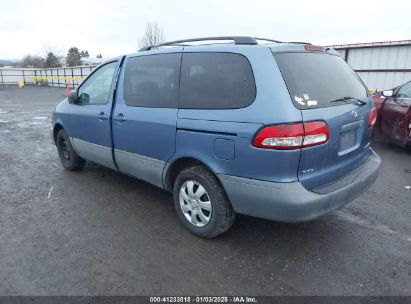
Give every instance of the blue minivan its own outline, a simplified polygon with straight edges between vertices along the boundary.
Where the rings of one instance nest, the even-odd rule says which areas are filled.
[[[231,228],[237,213],[283,222],[301,222],[311,220],[341,207],[361,194],[376,180],[381,160],[370,147],[370,139],[376,119],[376,109],[365,85],[344,60],[332,49],[299,42],[285,42],[249,37],[212,37],[175,41],[141,49],[138,53],[115,58],[100,65],[54,109],[51,132],[62,164],[66,170],[80,170],[88,160],[152,184],[172,193],[176,210],[183,225],[191,232],[202,237],[214,237]]]

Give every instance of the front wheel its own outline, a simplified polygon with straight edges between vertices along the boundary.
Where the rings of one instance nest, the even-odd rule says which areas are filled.
[[[66,133],[62,128],[57,134],[56,139],[56,144],[60,160],[63,166],[67,170],[74,171],[79,170],[83,168],[85,163],[85,160],[79,157],[74,150]]]
[[[235,213],[225,193],[217,178],[208,170],[202,166],[194,166],[180,171],[174,184],[173,194],[175,207],[178,215],[183,225],[192,233],[198,236],[208,238],[212,238],[225,232],[232,226],[235,218]]]

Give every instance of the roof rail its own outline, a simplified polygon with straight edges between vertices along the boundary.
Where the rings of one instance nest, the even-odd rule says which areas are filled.
[[[168,46],[179,45],[184,46],[188,46],[186,45],[182,45],[182,43],[192,42],[207,41],[217,41],[230,40],[234,41],[235,44],[244,45],[254,45],[258,44],[257,41],[258,40],[268,41],[273,42],[279,43],[280,41],[262,38],[258,38],[243,36],[224,36],[220,37],[213,37],[195,38],[189,39],[179,40],[163,43],[157,45],[153,45],[141,48],[139,51],[146,51],[151,50],[156,47]]]
[[[284,41],[280,41],[271,39],[256,37],[252,37],[256,40],[265,41],[278,43],[282,43]]]
[[[313,45],[311,43],[305,42],[291,41],[293,42],[288,42],[286,43],[295,44],[302,44]]]

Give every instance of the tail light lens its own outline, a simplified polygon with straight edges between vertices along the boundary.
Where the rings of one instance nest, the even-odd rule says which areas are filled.
[[[304,123],[303,125],[305,134],[302,147],[306,147],[318,145],[323,144],[327,142],[329,138],[329,134],[328,127],[326,123],[322,121],[315,121],[317,122],[312,122]]]
[[[285,124],[269,126],[263,128],[257,133],[253,141],[253,146],[261,148],[290,150],[318,145],[328,142],[329,137],[329,133],[327,125],[324,121],[315,121],[313,122],[291,124]]]
[[[377,111],[375,107],[374,106],[371,110],[369,117],[368,126],[369,128],[372,127],[375,123],[377,119]]]

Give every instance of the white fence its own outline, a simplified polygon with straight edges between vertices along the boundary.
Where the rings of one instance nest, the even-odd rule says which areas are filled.
[[[69,81],[72,88],[76,87],[96,66],[94,65],[90,65],[88,66],[83,66],[55,68],[0,68],[0,84],[12,85],[17,84],[19,80],[23,80],[27,84],[43,84],[54,87],[66,87],[66,85]]]

